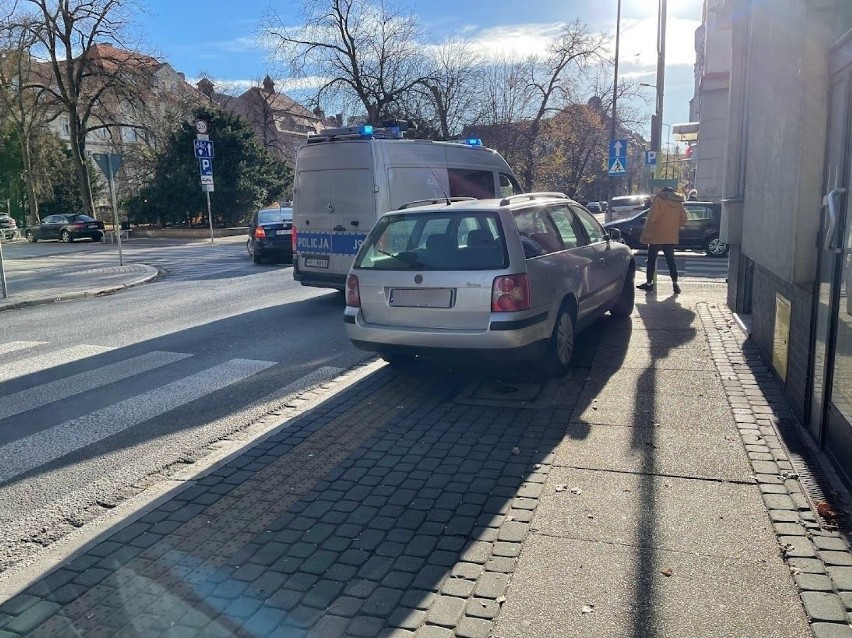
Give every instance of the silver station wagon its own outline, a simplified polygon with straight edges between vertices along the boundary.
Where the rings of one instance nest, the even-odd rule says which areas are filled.
[[[344,322],[349,339],[360,349],[376,352],[391,363],[422,357],[474,357],[500,361],[543,360],[546,372],[561,375],[570,367],[576,333],[607,312],[626,317],[633,311],[635,262],[631,250],[611,237],[587,210],[560,193],[531,193],[500,199],[462,201],[411,207],[381,216],[361,247],[347,277]]]

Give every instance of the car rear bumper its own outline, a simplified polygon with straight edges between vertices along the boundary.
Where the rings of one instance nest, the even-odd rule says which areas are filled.
[[[547,310],[519,319],[491,322],[486,330],[457,330],[426,328],[412,328],[371,324],[365,321],[359,309],[347,307],[344,313],[344,322],[347,335],[357,348],[368,351],[392,354],[415,354],[426,357],[444,358],[449,357],[468,356],[472,358],[503,361],[508,360],[516,361],[538,359],[544,355],[550,339],[550,324]]]
[[[74,239],[88,238],[91,239],[99,238],[103,238],[104,234],[104,230],[88,230],[84,231],[75,232],[71,233],[71,237]]]

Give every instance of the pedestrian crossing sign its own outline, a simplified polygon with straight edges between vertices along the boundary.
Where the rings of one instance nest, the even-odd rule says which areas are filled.
[[[622,162],[621,158],[617,157],[616,156],[610,164],[608,173],[611,175],[624,175],[626,172],[624,164]]]

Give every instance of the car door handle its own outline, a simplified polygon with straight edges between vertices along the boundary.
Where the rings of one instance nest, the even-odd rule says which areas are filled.
[[[842,252],[842,248],[836,246],[837,241],[838,221],[837,200],[839,196],[846,193],[847,188],[836,188],[828,193],[827,199],[829,219],[823,246],[826,252],[837,254]]]
[[[359,221],[357,220],[352,220],[350,223],[350,225],[354,227],[358,227],[359,225]]]
[[[344,231],[346,230],[344,226],[339,224],[332,229],[335,231]]]

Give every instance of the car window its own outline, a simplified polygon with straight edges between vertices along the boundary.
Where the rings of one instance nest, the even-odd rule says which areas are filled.
[[[576,206],[570,206],[576,217],[582,225],[591,243],[595,243],[604,241],[605,231],[595,219],[592,215],[580,207]]]
[[[67,216],[67,220],[70,222],[87,222],[96,221],[95,219],[87,215],[83,214],[73,215]]]
[[[260,210],[257,215],[258,217],[257,224],[268,224],[286,222],[292,221],[292,209],[272,209],[268,210]]]
[[[510,197],[510,196],[523,193],[523,191],[518,183],[512,176],[502,173],[499,174],[500,183],[500,193],[501,197]]]
[[[556,226],[566,248],[575,248],[587,243],[585,239],[577,232],[569,208],[563,205],[549,208],[550,215]]]
[[[526,258],[529,259],[560,251],[565,249],[562,239],[553,222],[547,214],[544,208],[537,207],[518,210],[514,212],[514,219],[520,235]]]
[[[437,211],[425,214],[395,214],[382,217],[371,232],[358,254],[354,265],[356,269],[402,270],[495,270],[507,267],[508,261],[504,237],[496,214],[467,212],[453,213]]]
[[[473,197],[479,199],[495,198],[494,187],[494,178],[491,171],[487,171],[472,169],[448,168],[448,172],[450,192],[450,197]]]
[[[697,207],[686,206],[687,216],[688,221],[701,221],[705,220],[709,218],[706,207],[703,206]]]
[[[47,224],[61,223],[63,221],[61,217],[56,215],[52,215],[54,216],[48,216],[48,217],[44,219],[42,223]]]

